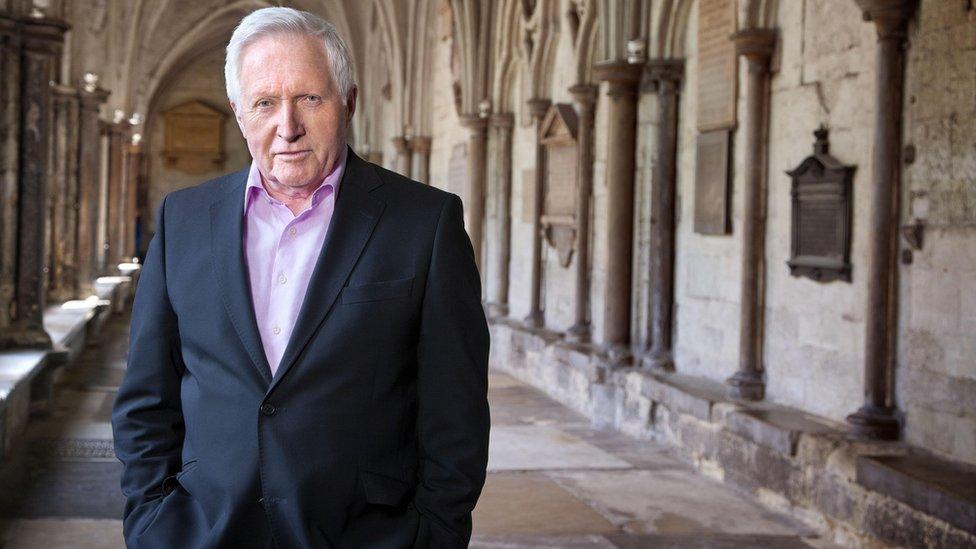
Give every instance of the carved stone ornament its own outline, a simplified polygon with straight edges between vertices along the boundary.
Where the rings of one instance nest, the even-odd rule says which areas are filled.
[[[557,250],[560,265],[565,268],[569,267],[575,246],[577,229],[576,210],[578,179],[578,157],[577,142],[578,118],[574,108],[570,104],[558,103],[552,105],[544,118],[540,127],[539,138],[546,150],[545,173],[545,184],[541,222],[544,237],[547,243]]]
[[[224,124],[227,114],[200,101],[191,101],[176,106],[163,113],[165,128],[165,144],[163,155],[166,167],[192,174],[199,174],[221,169],[225,158],[223,151],[223,132]]]
[[[792,178],[792,202],[791,257],[787,263],[793,276],[803,276],[822,282],[841,280],[851,282],[850,248],[852,219],[851,187],[856,167],[844,165],[829,154],[828,130],[822,125],[815,133],[814,154],[803,160],[797,168],[786,173]]]

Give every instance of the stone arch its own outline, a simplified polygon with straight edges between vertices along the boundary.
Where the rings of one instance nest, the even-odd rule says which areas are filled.
[[[560,23],[559,4],[558,0],[541,0],[536,3],[535,9],[524,22],[523,26],[526,39],[530,39],[530,33],[535,33],[531,48],[529,40],[523,40],[522,45],[524,58],[528,60],[528,73],[529,87],[533,97],[547,98],[552,94],[550,90]]]
[[[494,112],[512,112],[517,109],[517,105],[512,104],[510,91],[515,82],[518,71],[523,66],[519,38],[523,34],[522,13],[519,0],[507,0],[499,10],[495,40],[496,51],[493,66],[494,72],[491,98]]]
[[[656,36],[652,40],[652,55],[657,58],[683,58],[685,54],[685,43],[689,18],[692,4],[694,0],[667,0],[661,2],[656,23],[652,28],[656,30]]]
[[[410,4],[407,50],[408,50],[405,87],[406,93],[404,103],[406,111],[404,120],[413,127],[415,135],[428,136],[432,128],[431,98],[432,94],[429,83],[429,77],[432,73],[434,52],[436,40],[436,21],[435,2],[431,0],[419,0]]]
[[[776,26],[776,19],[778,11],[779,0],[739,0],[737,7],[738,15],[738,29],[772,28]]]
[[[576,54],[576,83],[590,83],[592,79],[592,68],[596,60],[599,35],[599,20],[598,5],[596,0],[584,0],[577,4],[581,9],[581,15],[578,30],[576,34],[574,46]]]

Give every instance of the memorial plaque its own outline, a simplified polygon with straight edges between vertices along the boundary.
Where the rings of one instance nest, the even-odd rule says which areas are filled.
[[[850,243],[852,215],[851,188],[855,167],[843,165],[829,154],[828,131],[822,127],[815,132],[817,140],[814,146],[814,154],[806,159],[794,170],[787,172],[792,179],[792,216],[791,255],[788,265],[793,276],[804,276],[817,281],[851,280]]]
[[[467,195],[466,191],[469,177],[468,172],[469,167],[467,143],[459,143],[453,147],[449,161],[448,170],[447,191],[456,194],[461,198],[465,205],[467,205]]]
[[[224,122],[227,116],[224,112],[199,101],[192,101],[175,106],[163,113],[164,125],[164,149],[163,154],[165,166],[193,174],[204,173],[222,168],[225,157],[223,153],[223,132]]]
[[[570,104],[558,103],[551,106],[540,127],[540,140],[546,150],[544,201],[541,221],[547,243],[556,249],[560,263],[564,268],[569,266],[574,249],[576,233],[576,206],[578,181],[577,172],[578,156],[576,140],[577,136],[578,120],[576,113]]]
[[[694,229],[698,234],[723,235],[729,233],[729,165],[730,157],[729,152],[730,130],[722,129],[700,134],[697,139],[695,186]]]
[[[703,132],[721,128],[731,128],[736,124],[735,101],[735,88],[737,61],[733,41],[729,38],[736,30],[735,0],[700,0],[699,5],[697,45],[698,45],[697,122],[699,131]]]
[[[543,213],[548,216],[571,216],[575,215],[577,187],[577,151],[575,146],[553,146],[548,149],[545,202]]]

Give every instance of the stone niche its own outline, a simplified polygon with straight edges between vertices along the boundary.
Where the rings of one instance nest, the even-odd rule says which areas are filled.
[[[224,123],[228,115],[220,110],[200,101],[190,101],[173,107],[162,113],[164,124],[164,148],[163,155],[165,166],[191,174],[200,174],[222,169],[224,162]]]
[[[814,154],[803,160],[797,168],[786,173],[792,178],[791,256],[788,265],[793,276],[803,276],[821,282],[837,280],[851,281],[850,247],[852,220],[851,190],[853,177],[856,167],[845,165],[829,154],[828,130],[822,125],[815,133]]]
[[[578,155],[577,139],[578,123],[577,114],[571,105],[563,103],[553,104],[543,120],[540,130],[540,141],[546,150],[543,205],[541,220],[542,229],[546,242],[557,251],[560,266],[566,268],[570,265],[575,246],[577,226],[576,207],[578,179],[577,175]]]

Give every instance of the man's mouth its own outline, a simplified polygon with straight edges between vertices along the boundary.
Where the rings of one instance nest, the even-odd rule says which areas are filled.
[[[309,150],[302,150],[300,151],[284,151],[278,152],[273,155],[276,159],[286,160],[295,160],[302,159],[312,152]]]

